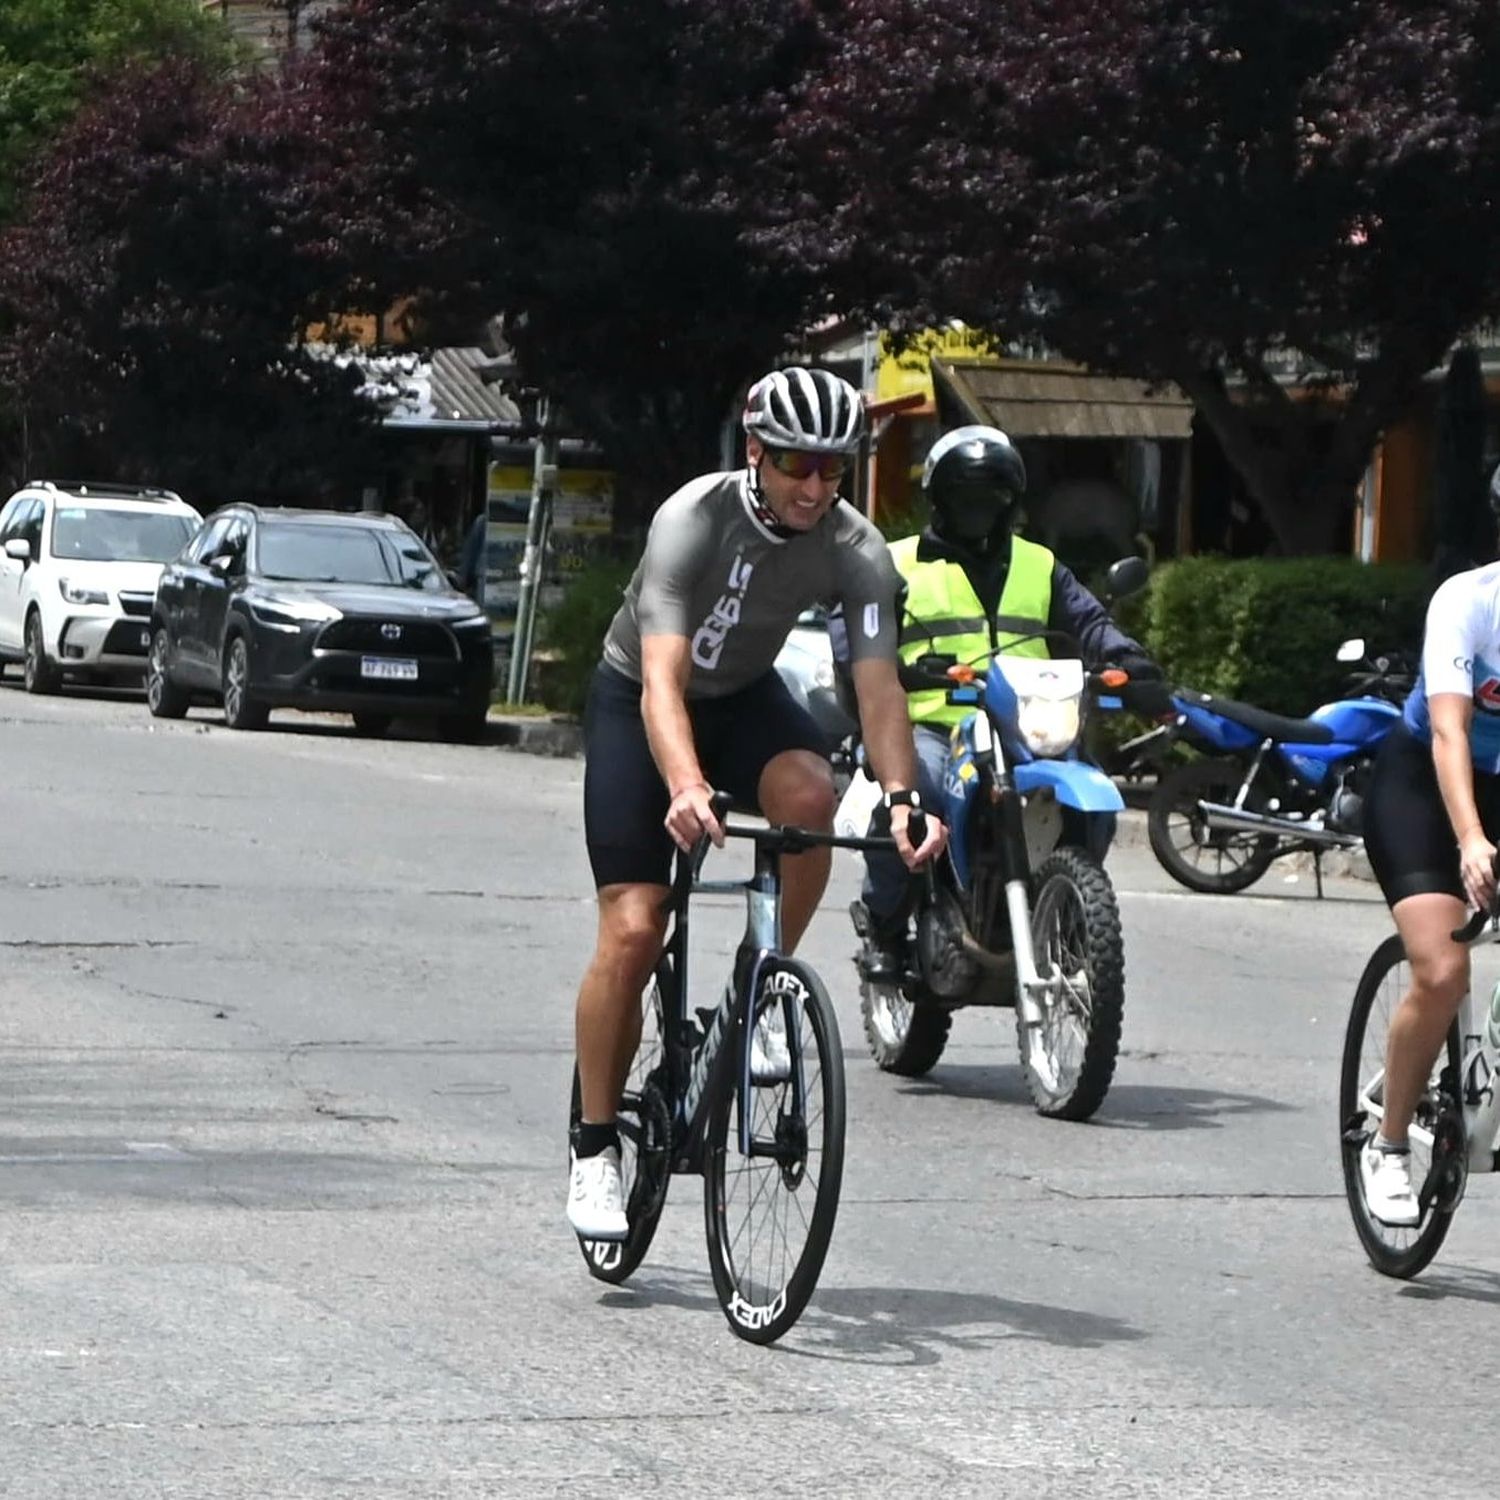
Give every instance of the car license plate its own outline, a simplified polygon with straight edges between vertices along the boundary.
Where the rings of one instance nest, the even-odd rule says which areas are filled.
[[[413,659],[404,659],[364,656],[361,660],[361,677],[370,679],[417,680],[419,673],[418,662]]]

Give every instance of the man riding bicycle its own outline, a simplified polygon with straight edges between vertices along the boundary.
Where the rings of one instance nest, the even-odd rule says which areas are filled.
[[[1450,576],[1434,593],[1427,611],[1420,673],[1395,730],[1387,737],[1377,758],[1364,811],[1365,849],[1395,921],[1411,969],[1411,986],[1390,1019],[1380,1128],[1361,1153],[1361,1171],[1368,1208],[1379,1221],[1395,1227],[1418,1225],[1421,1213],[1410,1171],[1408,1131],[1450,1026],[1469,987],[1470,951],[1450,936],[1465,921],[1465,897],[1479,908],[1494,900],[1496,841],[1500,834],[1500,562]],[[1490,481],[1490,509],[1500,518],[1499,466]]]
[[[1005,433],[993,427],[974,425],[951,430],[936,441],[923,466],[922,487],[930,507],[930,529],[892,544],[890,550],[905,587],[898,645],[902,661],[910,664],[926,654],[951,655],[964,664],[1001,652],[1045,658],[1051,654],[1046,637],[1021,638],[996,626],[997,619],[1026,620],[1034,628],[1068,632],[1091,665],[1118,664],[1143,684],[1162,676],[1143,649],[1116,627],[1103,606],[1047,548],[1013,534],[1012,525],[1027,483],[1023,460]],[[901,863],[888,854],[869,853],[863,897],[870,919],[860,970],[874,982],[898,982],[906,968],[911,883]],[[940,807],[951,731],[973,708],[949,703],[943,687],[914,689],[909,704],[919,765],[918,788],[924,806]],[[1142,687],[1129,705],[1151,712],[1166,706],[1166,695],[1148,699]]]
[[[644,553],[607,634],[585,710],[585,831],[600,913],[596,948],[577,995],[576,1036],[582,1107],[566,1209],[573,1230],[591,1240],[621,1239],[627,1233],[615,1112],[641,1035],[641,996],[661,952],[673,847],[687,851],[702,834],[724,841],[710,798],[720,788],[774,822],[830,830],[837,798],[823,734],[784,686],[772,663],[801,611],[819,601],[839,601],[849,622],[853,677],[865,742],[883,787],[901,860],[913,868],[941,849],[945,831],[934,817],[915,849],[907,833],[917,775],[905,695],[897,676],[896,575],[880,532],[836,494],[864,430],[863,400],[852,386],[827,370],[793,367],[772,372],[751,387],[745,409],[746,467],[697,477],[666,500],[652,521]],[[827,884],[831,853],[819,848],[784,860],[782,924],[785,951],[794,950]],[[756,1030],[751,1075],[763,1082],[785,1075],[785,1042]]]

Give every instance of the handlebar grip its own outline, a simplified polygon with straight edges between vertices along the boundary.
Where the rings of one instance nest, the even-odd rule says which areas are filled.
[[[919,848],[926,838],[927,834],[927,820],[925,812],[917,807],[910,811],[907,824],[907,837],[913,848]]]

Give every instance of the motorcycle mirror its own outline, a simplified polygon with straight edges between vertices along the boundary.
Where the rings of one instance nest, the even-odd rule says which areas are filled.
[[[1137,555],[1117,560],[1108,570],[1105,580],[1105,591],[1110,600],[1119,600],[1135,594],[1145,587],[1149,578],[1149,567],[1145,560]]]
[[[1341,663],[1359,662],[1364,659],[1365,653],[1365,642],[1363,638],[1351,638],[1343,642],[1338,648],[1335,659]]]

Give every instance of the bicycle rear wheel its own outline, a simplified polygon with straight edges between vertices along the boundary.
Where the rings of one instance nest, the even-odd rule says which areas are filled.
[[[662,1085],[666,1064],[663,1038],[666,1034],[663,1002],[659,983],[654,977],[643,993],[642,1034],[616,1117],[621,1141],[621,1171],[629,1230],[624,1241],[577,1239],[591,1276],[613,1284],[625,1281],[642,1262],[652,1242],[664,1207],[670,1175],[670,1114]],[[580,1081],[575,1063],[570,1107],[570,1140],[581,1118]]]
[[[831,1240],[841,1187],[845,1132],[845,1087],[842,1046],[834,1011],[820,980],[811,968],[791,958],[774,958],[759,975],[754,1013],[781,1017],[791,1066],[786,1080],[740,1090],[740,1059],[723,1071],[709,1117],[704,1156],[706,1234],[714,1287],[732,1331],[747,1341],[766,1345],[781,1337],[797,1320],[815,1288]],[[741,1094],[751,1116],[751,1155],[741,1154],[739,1129]]]
[[[1460,1126],[1456,1143],[1447,1138],[1444,1171],[1432,1174],[1433,1151],[1412,1137],[1411,1174],[1425,1212],[1415,1227],[1388,1226],[1374,1217],[1366,1201],[1360,1163],[1361,1150],[1378,1126],[1389,1022],[1410,984],[1410,971],[1399,934],[1390,936],[1373,953],[1357,986],[1346,1033],[1339,1091],[1342,1167],[1348,1203],[1357,1233],[1373,1267],[1382,1274],[1404,1279],[1417,1275],[1432,1260],[1446,1236],[1463,1182],[1464,1144]],[[1432,1080],[1417,1117],[1430,1130],[1438,1120],[1459,1120],[1456,1092],[1460,1058],[1460,1039],[1456,1021],[1434,1067]]]

